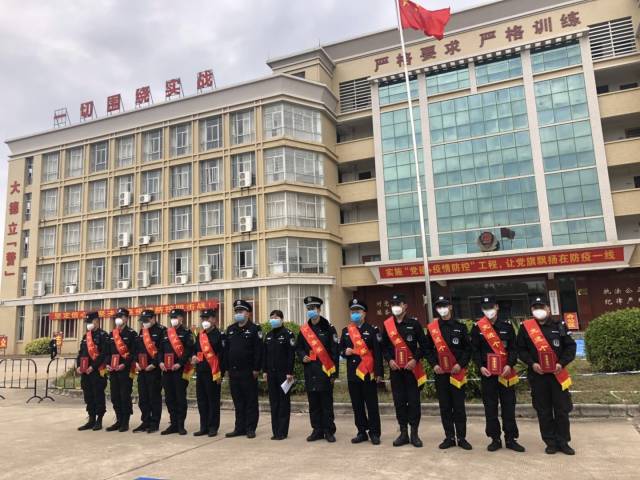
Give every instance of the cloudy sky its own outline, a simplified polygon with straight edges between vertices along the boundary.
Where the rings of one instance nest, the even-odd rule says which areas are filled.
[[[196,72],[208,68],[214,68],[218,87],[269,74],[265,59],[370,32],[395,26],[394,0],[38,0],[2,0],[0,15],[0,172],[0,221],[3,226],[6,207],[6,163],[9,152],[3,140],[51,128],[53,110],[64,106],[68,108],[72,123],[78,123],[80,102],[94,99],[99,116],[105,115],[106,96],[121,92],[126,110],[133,106],[135,88],[151,84],[154,99],[163,99],[164,80],[181,76],[186,94],[194,93]],[[419,0],[424,7],[434,9],[449,6],[455,11],[488,2],[486,0]]]

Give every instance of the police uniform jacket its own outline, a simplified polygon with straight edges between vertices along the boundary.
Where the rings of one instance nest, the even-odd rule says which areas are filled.
[[[493,325],[494,330],[499,337],[507,353],[507,364],[513,368],[516,364],[518,359],[516,341],[516,336],[514,328],[510,321],[506,320],[497,319]],[[495,353],[492,348],[483,336],[477,324],[474,324],[471,331],[471,341],[473,349],[473,361],[479,367],[487,367],[487,354],[491,354]]]
[[[120,331],[120,333],[122,340],[126,346],[129,353],[127,358],[120,356],[119,363],[126,365],[124,370],[128,370],[131,366],[132,362],[136,361],[137,341],[137,333],[126,324]],[[109,332],[109,355],[119,354],[116,344],[113,337],[113,332]],[[110,365],[111,358],[110,356],[107,361]]]
[[[109,361],[107,358],[109,351],[108,342],[109,344],[109,336],[104,330],[97,328],[92,331],[93,340],[98,349],[99,354],[95,361],[90,358],[86,342],[86,332],[83,336],[81,341],[77,359],[77,366],[80,366],[81,362],[81,357],[89,357],[89,364],[95,372],[101,366]]]
[[[263,369],[266,373],[270,374],[293,375],[295,359],[295,346],[296,342],[295,335],[289,330],[283,326],[268,331],[264,341],[263,360]]]
[[[319,321],[315,326],[309,319],[308,324],[316,335],[332,359],[335,366],[335,371],[331,377],[336,379],[339,374],[339,342],[336,329],[326,318],[321,316]],[[319,358],[308,363],[304,363],[304,368],[305,384],[307,391],[326,391],[331,389],[330,377],[326,375],[322,368],[322,364]],[[312,350],[301,332],[297,337],[296,348],[296,352],[300,361],[306,356],[310,356]]]
[[[382,337],[379,330],[376,326],[364,322],[358,327],[362,339],[365,343],[369,351],[373,354],[374,362],[374,377],[383,377],[384,373],[382,357],[382,348],[381,343]],[[350,337],[348,327],[344,327],[342,331],[340,342],[340,355],[346,359],[347,369],[347,380],[350,382],[358,382],[363,381],[357,376],[356,370],[361,361],[361,357],[355,353],[349,356],[346,355],[346,348],[354,348],[352,339]]]
[[[544,324],[538,323],[540,330],[551,346],[556,354],[559,363],[564,367],[575,359],[576,351],[576,343],[566,330],[566,326],[562,323],[552,321],[548,321]],[[517,343],[518,355],[521,360],[526,363],[531,371],[534,363],[539,363],[538,353],[525,328],[521,325],[517,337]]]
[[[398,333],[404,340],[411,351],[413,357],[416,361],[420,361],[425,355],[428,344],[423,327],[415,317],[405,316],[401,323],[394,319]],[[382,328],[382,355],[386,361],[395,360],[395,348],[390,339],[384,326]]]
[[[444,341],[446,342],[461,368],[466,368],[471,360],[472,349],[468,331],[465,324],[452,318],[446,322],[440,318],[436,320],[439,324]],[[426,357],[431,366],[436,366],[438,363],[438,355],[433,341],[430,335],[428,335],[428,345]]]
[[[216,327],[212,327],[210,331],[207,334],[211,347],[218,358],[221,374],[224,377],[224,347],[225,343],[224,338],[224,334]],[[206,373],[211,374],[211,368],[207,360],[204,358],[196,364],[196,372],[201,373]],[[202,351],[198,334],[195,339],[194,355],[196,355]]]
[[[224,361],[225,369],[230,375],[239,374],[245,374],[261,370],[262,362],[262,332],[260,327],[251,321],[249,321],[242,327],[237,323],[232,324],[227,328],[225,336]]]
[[[162,348],[159,354],[161,355],[160,362],[164,362],[164,354],[174,354],[174,362],[180,364],[182,369],[190,361],[193,354],[194,344],[194,337],[191,331],[180,324],[176,329],[177,335],[183,346],[184,352],[180,358],[174,350],[168,336],[168,328],[164,330],[164,334],[162,340]]]

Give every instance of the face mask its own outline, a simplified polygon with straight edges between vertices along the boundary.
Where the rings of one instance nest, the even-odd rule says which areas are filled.
[[[546,310],[540,309],[534,309],[532,312],[534,317],[539,320],[543,320],[547,318],[547,314]]]
[[[245,314],[243,313],[235,313],[234,316],[234,320],[239,323],[243,322],[245,319]]]
[[[282,324],[282,319],[280,318],[270,318],[269,322],[272,329],[273,328],[279,328]]]
[[[496,317],[497,313],[497,310],[495,309],[486,309],[488,310],[483,310],[484,315],[490,320]]]
[[[315,310],[307,310],[307,317],[309,320],[313,320],[317,318],[319,315],[317,311]]]
[[[449,312],[449,308],[446,307],[436,308],[438,314],[442,317],[444,317],[448,316]]]
[[[401,306],[395,305],[391,307],[392,314],[395,316],[398,316],[402,314],[403,310]]]
[[[180,322],[179,321],[177,318],[171,318],[170,322],[172,327],[174,327],[174,328],[178,326]]]
[[[206,330],[210,328],[211,326],[211,322],[204,320],[206,321],[202,321],[202,328]]]
[[[351,321],[357,323],[358,323],[362,320],[363,316],[363,314],[359,312],[352,312],[351,315]]]
[[[115,321],[115,325],[118,327],[122,326],[123,324],[124,323],[122,318],[116,318]]]
[[[149,329],[151,327],[151,323],[149,322],[143,322],[142,325],[144,329]]]
[[[95,327],[93,323],[89,323],[88,325],[87,323],[86,329],[87,327],[87,331],[92,331]]]

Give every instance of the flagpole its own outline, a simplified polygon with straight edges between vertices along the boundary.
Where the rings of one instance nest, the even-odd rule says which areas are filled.
[[[419,219],[421,238],[422,255],[424,268],[425,288],[425,293],[424,302],[427,315],[427,322],[431,323],[433,319],[432,310],[432,299],[427,252],[426,236],[421,179],[418,156],[418,151],[415,128],[409,75],[403,29],[401,23],[399,4],[399,0],[394,0],[398,27],[400,37],[406,89],[411,130],[414,159],[414,164],[416,172],[416,184],[418,197]],[[426,165],[425,167],[425,176],[426,174]]]

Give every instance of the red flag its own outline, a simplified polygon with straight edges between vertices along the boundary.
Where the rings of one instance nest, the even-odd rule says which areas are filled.
[[[426,10],[410,0],[399,0],[400,14],[402,28],[410,28],[423,31],[428,36],[432,36],[439,40],[443,38],[445,27],[451,17],[450,8],[441,9],[432,11]]]

